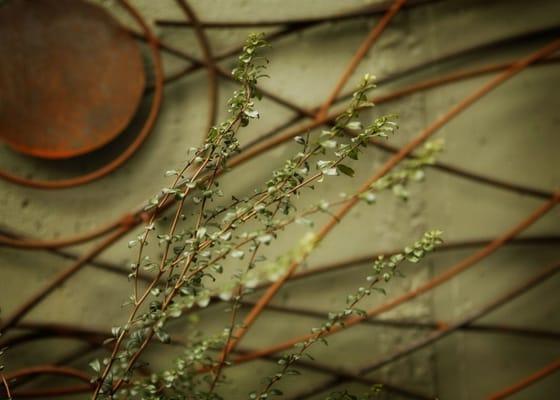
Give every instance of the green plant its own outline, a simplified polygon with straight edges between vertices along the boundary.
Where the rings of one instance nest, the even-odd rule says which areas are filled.
[[[129,276],[133,283],[133,291],[126,304],[130,310],[125,324],[112,328],[113,337],[106,342],[112,346],[110,357],[89,363],[96,374],[93,399],[119,398],[138,399],[220,399],[214,388],[223,381],[223,371],[237,339],[237,312],[241,300],[259,280],[282,276],[291,264],[302,262],[320,244],[321,236],[309,232],[292,251],[273,262],[267,262],[261,251],[272,243],[287,226],[296,223],[312,227],[309,216],[318,213],[331,214],[334,208],[358,200],[370,204],[375,203],[378,191],[390,190],[405,201],[408,197],[406,187],[410,181],[423,179],[423,169],[434,162],[434,157],[441,149],[441,143],[429,143],[412,159],[403,163],[400,169],[386,174],[360,190],[331,201],[324,200],[300,210],[293,201],[325,180],[338,175],[354,176],[354,170],[350,165],[373,138],[386,139],[397,130],[395,115],[382,116],[367,125],[359,121],[360,111],[372,106],[366,93],[374,87],[372,76],[366,75],[354,94],[348,108],[338,116],[333,127],[316,135],[299,136],[294,139],[301,149],[272,173],[270,179],[255,189],[252,195],[242,198],[233,197],[222,206],[225,196],[220,187],[220,176],[228,167],[228,160],[240,150],[236,132],[260,116],[253,101],[258,97],[256,82],[264,76],[266,61],[259,52],[267,45],[261,35],[250,35],[233,75],[241,86],[228,102],[230,118],[211,129],[203,145],[191,149],[187,162],[181,168],[164,173],[174,181],[152,200],[146,210],[150,217],[142,233],[128,245],[138,250]],[[279,358],[280,371],[268,378],[262,388],[249,394],[249,399],[262,399],[283,393],[274,386],[285,376],[300,374],[295,365],[316,342],[326,342],[325,336],[336,326],[344,325],[345,320],[354,315],[365,315],[358,307],[359,302],[374,291],[385,292],[380,285],[401,274],[399,266],[403,261],[416,262],[441,243],[441,231],[430,231],[410,247],[390,257],[372,260],[372,271],[366,278],[367,284],[348,296],[346,309],[331,313],[324,324],[313,330],[311,338],[299,344],[296,352]],[[195,306],[205,307],[214,293],[231,303],[231,314],[225,330],[213,336],[197,336],[194,326],[188,337],[183,355],[177,358],[172,367],[142,379],[136,372],[142,368],[141,355],[154,339],[168,344],[175,341],[168,332],[168,322],[190,313]],[[224,274],[226,259],[240,266],[229,283],[220,286],[212,285],[217,275]],[[158,216],[174,199],[177,205],[169,220],[158,221]],[[162,256],[156,259],[146,254],[149,242],[156,240]],[[139,273],[149,273],[151,278],[147,287],[141,288]],[[156,226],[162,224],[166,229],[156,234]],[[346,135],[347,130],[354,134],[350,139]]]
[[[5,367],[4,364],[4,360],[3,360],[6,349],[4,348],[0,348],[0,383],[3,387],[8,398],[8,399],[12,399],[9,385],[3,373]],[[1,332],[0,336],[2,336]],[[1,309],[0,312],[1,314]]]

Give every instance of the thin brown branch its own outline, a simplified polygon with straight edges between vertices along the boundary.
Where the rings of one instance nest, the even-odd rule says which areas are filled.
[[[9,400],[12,400],[12,396],[11,392],[10,387],[4,375],[5,374],[0,373],[0,378],[4,387],[4,391],[6,396]]]

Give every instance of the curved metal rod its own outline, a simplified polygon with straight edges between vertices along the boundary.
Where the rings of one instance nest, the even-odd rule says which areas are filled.
[[[83,243],[99,237],[116,229],[121,225],[128,225],[136,218],[132,215],[126,215],[123,220],[106,226],[79,236],[50,241],[27,239],[8,234],[0,232],[0,245],[7,245],[18,248],[40,249],[66,247],[71,245]],[[448,75],[408,86],[386,95],[376,97],[372,99],[376,104],[382,104],[422,90],[426,90],[461,79],[466,79],[493,72],[500,71],[512,66],[512,63],[500,63],[452,73]],[[431,168],[450,173],[463,178],[518,193],[544,199],[552,196],[552,192],[529,187],[479,174],[453,165],[437,161]],[[384,142],[375,141],[371,143],[382,150],[394,153],[399,149]],[[551,63],[556,63],[560,61],[560,57],[555,57],[537,62],[533,65],[545,65]],[[291,132],[289,136],[293,136],[309,130],[309,125]],[[333,123],[337,113],[328,117],[325,123]],[[245,148],[249,148],[258,144],[261,140],[250,142]]]
[[[465,178],[495,186],[507,190],[542,198],[548,198],[552,193],[511,183],[471,172],[451,165],[439,162],[433,167],[448,172],[455,173]],[[435,63],[449,60],[460,54],[469,54],[474,51],[485,50],[520,40],[550,35],[560,29],[556,28],[541,30],[527,34],[488,43],[468,49],[464,52],[453,53],[395,74],[380,81],[385,83],[398,78],[409,72],[411,73],[429,67]],[[268,140],[263,145],[259,139],[245,147],[239,158],[235,159],[231,166],[235,166],[275,147],[308,130],[321,126],[323,124],[315,122],[310,125],[294,130],[283,135],[279,138],[270,138],[268,134],[264,135]],[[98,232],[94,231],[75,237],[70,237],[57,240],[28,242],[24,240],[16,241],[0,236],[0,245],[8,245],[20,248],[38,249],[64,247],[85,242],[100,236]],[[138,217],[142,215],[144,206],[142,205],[130,214],[125,215],[122,219],[126,221],[135,221],[129,229],[136,227],[143,220]],[[378,103],[396,98],[407,93],[414,92],[412,87],[398,90],[394,95],[388,95],[375,99]],[[452,74],[456,78],[473,76],[477,75],[476,69]],[[436,82],[432,80],[430,85],[429,81],[412,86],[417,86],[418,90],[433,87]],[[384,143],[377,142],[376,145],[384,150],[394,152],[395,148]],[[108,224],[106,228],[110,230],[116,229],[123,222],[117,221]],[[488,71],[497,67],[486,66],[477,72]],[[325,119],[324,124],[335,119],[336,113]],[[442,82],[451,82],[451,76],[442,78]],[[290,123],[298,122],[302,118],[298,117]],[[314,117],[314,111],[308,112],[310,117]],[[552,62],[557,62],[555,58]]]
[[[69,396],[77,394],[87,393],[91,392],[92,388],[91,384],[83,384],[79,385],[75,385],[55,388],[45,389],[37,389],[17,390],[12,394],[16,399],[29,398],[34,398],[43,399],[47,398],[52,397],[58,398],[64,396]]]
[[[14,399],[33,397],[37,397],[62,396],[77,393],[91,392],[92,386],[90,382],[91,377],[83,371],[71,367],[48,365],[41,365],[28,368],[22,369],[14,373],[5,375],[8,381],[37,376],[52,375],[62,376],[79,380],[85,382],[85,385],[78,385],[61,388],[45,389],[22,391],[15,391],[12,395]],[[5,396],[7,393],[2,393],[2,389],[0,396]],[[79,387],[79,391],[75,390]]]
[[[204,58],[208,75],[209,107],[209,116],[208,125],[206,130],[207,134],[214,125],[215,125],[217,116],[218,96],[218,86],[216,70],[216,64],[213,59],[213,55],[209,41],[205,32],[201,25],[197,16],[186,0],[176,0],[176,2],[180,8],[186,15],[192,24],[197,38],[204,55]]]
[[[104,236],[116,230],[120,227],[127,226],[133,224],[134,218],[128,215],[122,219],[94,229],[84,234],[77,235],[60,239],[47,240],[30,238],[14,234],[8,228],[0,228],[0,246],[8,246],[16,248],[44,250],[42,249],[52,249],[70,246],[87,242]]]
[[[90,382],[91,376],[80,370],[68,367],[48,365],[41,366],[36,366],[28,368],[22,369],[14,373],[4,375],[8,381],[20,378],[35,375],[57,375],[69,377],[78,379],[88,383]]]
[[[0,333],[8,330],[14,326],[29,312],[53,291],[59,286],[84,267],[87,263],[128,232],[128,228],[121,228],[110,235],[92,249],[83,255],[68,268],[58,273],[45,285],[37,291],[3,320],[0,326]]]

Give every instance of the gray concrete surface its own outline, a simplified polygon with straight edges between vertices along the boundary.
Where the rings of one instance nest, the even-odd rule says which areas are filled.
[[[32,190],[0,181],[0,223],[37,237],[54,238],[84,232],[109,221],[139,204],[167,184],[162,172],[181,164],[187,148],[200,142],[207,119],[207,77],[202,71],[166,86],[164,107],[155,130],[138,154],[112,175],[85,186],[61,191]],[[477,172],[551,191],[560,183],[559,93],[560,73],[557,63],[529,69],[485,97],[436,134],[447,142],[443,160]],[[309,261],[309,268],[328,262],[404,245],[430,227],[441,228],[449,241],[494,236],[517,223],[539,205],[538,200],[481,185],[431,170],[425,183],[413,187],[411,200],[405,205],[391,196],[382,196],[376,206],[358,206],[336,229]],[[448,52],[560,24],[560,2],[555,0],[513,1],[451,0],[402,11],[362,63],[348,87],[354,85],[362,74],[369,71],[380,77]],[[370,375],[452,400],[480,399],[546,365],[560,355],[558,342],[496,334],[460,332]],[[262,86],[305,107],[315,107],[329,92],[357,47],[376,19],[368,18],[334,24],[328,24],[276,41],[269,53],[271,77]],[[557,260],[560,250],[555,246],[526,246],[506,247],[461,276],[385,315],[423,320],[455,320]],[[125,319],[120,304],[131,288],[124,278],[88,267],[60,288],[25,319],[31,321],[55,321],[109,329]],[[323,15],[374,1],[294,0],[192,0],[192,4],[202,20],[240,20]],[[312,350],[319,360],[336,367],[357,368],[424,334],[420,331],[361,326],[332,337],[330,345]],[[45,252],[29,252],[0,248],[0,305],[6,315],[69,263]],[[401,145],[489,78],[483,77],[451,84],[375,108],[369,117],[391,111],[400,114],[400,132],[390,141]],[[300,305],[323,311],[337,309],[363,276],[363,267],[289,284],[274,300],[275,304]],[[484,321],[560,331],[558,308],[559,276],[488,316]],[[89,170],[116,151],[112,148],[74,164],[32,160],[0,147],[1,168],[37,178],[54,178]],[[542,46],[546,42],[534,40],[446,63],[377,89],[380,95],[421,78],[436,77],[450,70],[520,57]],[[268,311],[260,318],[245,344],[256,348],[305,332],[320,321]],[[224,188],[239,195],[247,193],[294,149],[285,145],[225,176]],[[6,362],[10,371],[33,363],[46,364],[75,349],[79,343],[50,340],[10,351]],[[391,285],[389,297],[417,286],[475,250],[440,253],[406,271],[406,278]],[[341,178],[325,182],[306,201],[335,197],[342,191],[350,192],[388,156],[372,148],[359,162],[356,179]],[[237,385],[224,387],[227,399],[241,399],[260,382],[257,377],[276,370],[272,362],[258,361],[231,370],[228,374]],[[240,134],[245,142],[294,114],[265,99],[259,106],[262,118]],[[134,2],[148,19],[183,17],[172,0],[138,0]],[[560,399],[560,380],[557,374],[516,395],[515,399]],[[158,28],[161,37],[200,58],[202,54],[191,30]],[[210,30],[210,39],[216,54],[241,42],[249,30]],[[326,375],[310,372],[279,385],[287,393],[298,393],[328,379]],[[525,234],[560,234],[558,210],[553,210]],[[132,255],[124,239],[99,257],[125,265]],[[223,327],[224,313],[215,311],[202,313],[205,329],[215,331]],[[283,235],[272,256],[292,247],[303,230],[298,228]],[[221,114],[233,85],[220,81]],[[165,71],[170,74],[184,64],[176,59],[165,56]],[[162,366],[167,350],[151,351],[153,365]],[[113,2],[101,2],[120,19],[129,20]],[[384,301],[378,296],[372,296],[364,307]],[[365,386],[349,385],[360,392]],[[87,357],[75,366],[87,365]],[[86,251],[86,245],[71,250]],[[181,336],[181,325],[173,330]]]

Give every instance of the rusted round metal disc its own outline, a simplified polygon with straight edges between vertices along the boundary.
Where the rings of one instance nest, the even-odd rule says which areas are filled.
[[[45,158],[67,158],[83,154],[99,148],[113,139],[128,125],[138,106],[145,86],[145,74],[140,50],[136,42],[104,9],[81,0],[6,0],[0,7],[0,139],[22,153]]]

